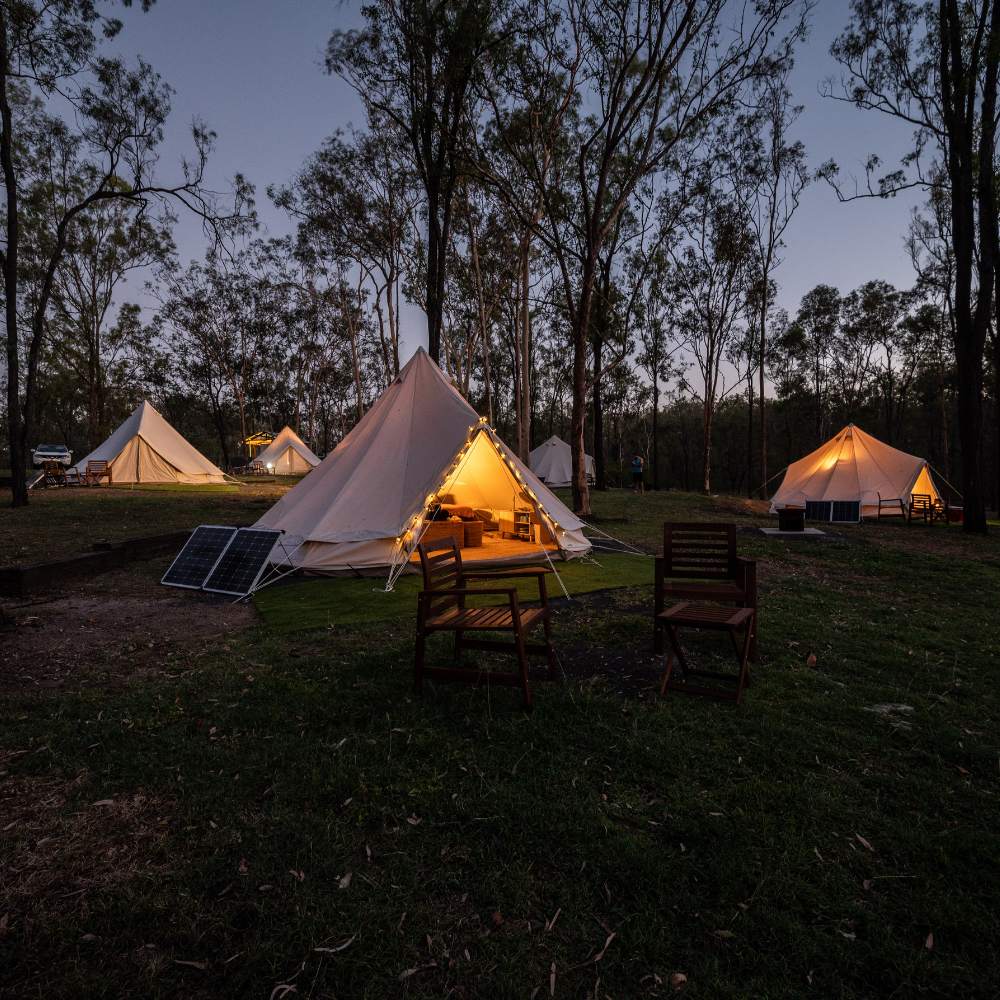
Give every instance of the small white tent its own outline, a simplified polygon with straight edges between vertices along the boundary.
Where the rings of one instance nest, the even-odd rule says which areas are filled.
[[[554,434],[539,446],[530,452],[529,459],[531,469],[548,487],[563,487],[570,486],[572,482],[572,451],[570,445]],[[595,476],[595,466],[593,457],[585,454],[585,475],[592,481]]]
[[[147,401],[143,401],[131,415],[97,448],[76,464],[76,469],[83,474],[89,461],[106,461],[111,472],[111,481],[115,484],[152,483],[219,484],[226,482],[224,473],[181,436]]]
[[[771,512],[790,506],[806,508],[806,516],[811,519],[841,522],[857,522],[863,517],[877,515],[879,495],[884,499],[902,499],[908,504],[913,493],[927,494],[936,501],[940,497],[926,460],[895,449],[850,424],[818,449],[789,466],[779,488],[772,499]]]
[[[254,461],[259,462],[277,475],[303,475],[320,464],[320,460],[287,424],[268,446],[255,457]]]
[[[284,531],[281,545],[294,566],[318,572],[337,572],[402,566],[411,555],[428,522],[425,517],[436,498],[448,496],[454,505],[489,511],[498,523],[513,516],[514,509],[528,510],[545,533],[551,549],[566,558],[591,551],[580,521],[525,467],[445,377],[421,348],[353,429],[321,464],[274,505],[256,524]],[[497,541],[492,548],[503,561],[539,559],[539,544]],[[492,559],[490,546],[471,550],[479,561]]]

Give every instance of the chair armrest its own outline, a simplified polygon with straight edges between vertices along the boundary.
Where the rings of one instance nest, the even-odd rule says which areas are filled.
[[[513,615],[519,614],[518,592],[516,588],[467,588],[463,587],[433,590],[423,590],[418,593],[418,608],[421,615],[425,614],[427,606],[431,600],[454,596],[458,597],[475,596],[506,596]]]

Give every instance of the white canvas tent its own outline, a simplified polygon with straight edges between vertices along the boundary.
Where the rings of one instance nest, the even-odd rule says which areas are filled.
[[[772,498],[771,512],[790,506],[806,507],[806,516],[811,519],[837,521],[858,521],[863,517],[877,515],[879,494],[884,499],[902,498],[908,504],[912,493],[929,494],[934,501],[941,498],[926,460],[895,449],[850,424],[818,449],[788,467],[780,487]]]
[[[107,461],[113,484],[155,483],[221,484],[226,481],[224,473],[181,436],[147,401],[143,401],[129,417],[97,448],[76,464],[76,469],[83,474],[89,461]]]
[[[254,461],[259,462],[277,475],[303,475],[320,464],[320,460],[292,429],[286,425],[268,446],[255,457]]]
[[[330,573],[402,567],[412,554],[426,524],[425,515],[435,497],[450,495],[455,504],[490,510],[499,520],[516,508],[529,508],[546,530],[552,551],[567,558],[591,551],[580,521],[515,456],[453,386],[423,350],[418,351],[378,400],[331,454],[260,519],[257,526],[283,529],[282,547],[295,567]],[[538,545],[512,543],[495,545],[505,561],[536,560],[541,556]],[[491,558],[489,546],[466,551],[478,560]],[[512,557],[511,548],[523,550]]]
[[[557,435],[553,435],[539,446],[530,452],[529,459],[531,469],[548,487],[563,487],[570,486],[572,482],[572,451],[570,446]],[[595,466],[593,457],[585,454],[585,472],[588,479],[593,480],[595,476]]]

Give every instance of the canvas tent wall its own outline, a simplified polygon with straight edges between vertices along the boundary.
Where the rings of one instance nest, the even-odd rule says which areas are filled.
[[[538,447],[530,452],[529,463],[532,471],[549,487],[566,487],[572,484],[572,451],[570,446],[557,435],[553,435]],[[585,455],[585,475],[592,481],[596,474],[593,456]]]
[[[258,521],[258,526],[283,529],[282,547],[295,567],[330,573],[398,566],[409,557],[420,537],[426,511],[436,495],[450,493],[458,504],[505,511],[517,505],[530,507],[547,528],[563,558],[591,551],[580,521],[515,456],[453,386],[422,348],[333,452]]]
[[[268,446],[257,455],[254,461],[261,463],[278,475],[303,475],[320,464],[320,460],[289,426],[285,426]]]
[[[181,436],[147,401],[143,401],[129,417],[96,449],[76,464],[76,468],[82,475],[89,461],[108,461],[113,484],[155,483],[206,484],[222,484],[226,481],[224,473]]]
[[[790,465],[770,504],[772,513],[787,506],[806,507],[806,517],[811,519],[848,522],[877,515],[879,494],[884,499],[902,498],[908,504],[912,493],[929,494],[934,501],[941,498],[926,460],[903,452],[879,441],[852,423],[815,451]]]

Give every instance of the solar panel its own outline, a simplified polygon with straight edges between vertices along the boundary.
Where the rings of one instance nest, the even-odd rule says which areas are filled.
[[[282,532],[272,529],[240,528],[203,583],[202,590],[241,596],[251,592],[264,570],[273,547]]]
[[[161,583],[171,586],[193,589],[201,589],[203,583],[236,534],[237,528],[228,526],[202,525],[195,529],[162,578]]]
[[[833,501],[832,506],[831,521],[841,523],[855,523],[861,520],[860,501]]]

